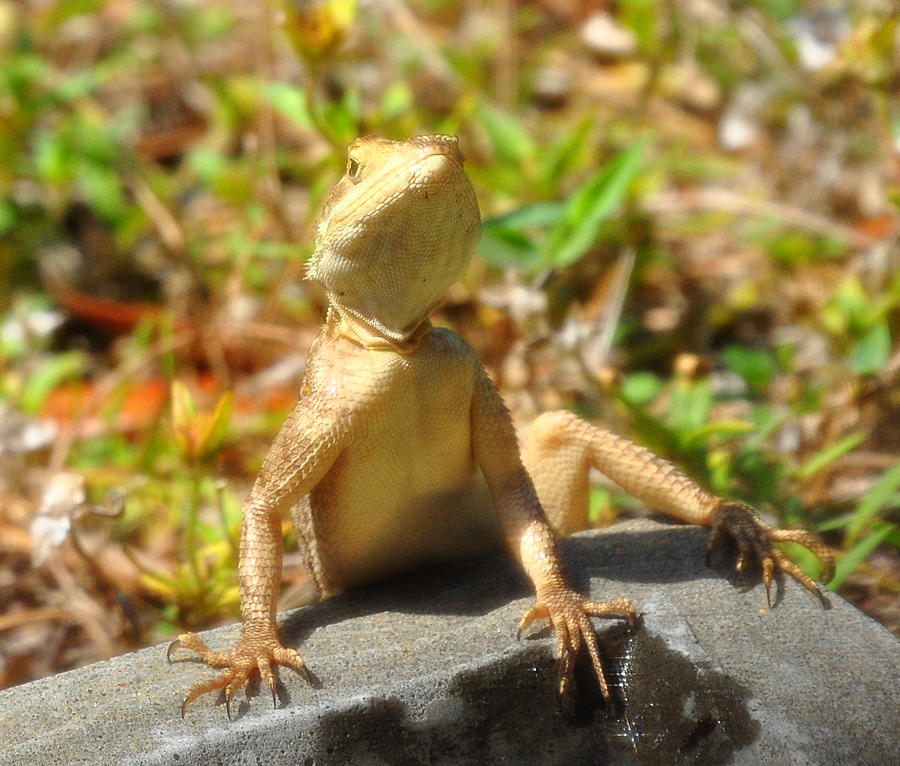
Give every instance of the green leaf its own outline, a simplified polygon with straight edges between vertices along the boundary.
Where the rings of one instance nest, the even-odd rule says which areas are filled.
[[[520,231],[552,225],[558,221],[563,213],[564,204],[558,202],[541,202],[522,206],[502,215],[487,219],[483,223],[483,229],[508,229]]]
[[[640,171],[647,140],[636,143],[616,156],[597,173],[573,192],[566,203],[563,214],[547,235],[542,251],[546,261],[560,267],[569,265],[577,261],[594,245],[603,226],[624,198],[631,184]]]
[[[34,164],[40,179],[53,184],[65,184],[74,177],[76,170],[72,155],[72,148],[61,134],[48,131],[41,131],[35,136],[33,154]]]
[[[190,150],[187,156],[190,167],[200,178],[207,185],[212,185],[217,177],[226,169],[228,163],[225,157],[222,153],[199,146]]]
[[[104,4],[104,0],[62,0],[49,7],[48,20],[53,25],[59,25],[72,18],[78,16],[87,16],[97,13]]]
[[[708,379],[702,379],[694,382],[681,380],[673,387],[669,416],[669,421],[682,446],[691,433],[705,424],[712,404],[712,389]]]
[[[22,392],[20,402],[21,409],[28,414],[37,414],[49,393],[61,383],[80,376],[86,368],[86,355],[79,351],[71,351],[57,354],[51,357],[32,374]]]
[[[772,354],[764,350],[751,349],[743,346],[732,345],[725,348],[722,353],[722,359],[726,366],[741,377],[751,388],[758,390],[764,390],[770,385],[777,371],[777,363]]]
[[[886,320],[882,320],[870,328],[855,344],[851,352],[850,361],[852,369],[857,373],[862,375],[875,373],[882,369],[890,356],[891,350],[891,334]]]
[[[328,127],[330,133],[339,141],[345,144],[351,143],[358,134],[362,107],[360,91],[355,88],[348,88],[340,101],[330,101],[321,105],[322,119]]]
[[[81,70],[64,78],[56,88],[53,94],[55,98],[64,103],[71,102],[84,97],[98,88],[100,84],[96,72],[89,70]]]
[[[314,130],[314,123],[310,114],[307,96],[304,90],[283,82],[270,82],[264,88],[264,92],[274,108],[302,129]]]
[[[523,270],[532,270],[540,268],[540,254],[536,245],[532,239],[525,234],[514,230],[498,229],[484,231],[475,251],[490,264],[501,267],[511,266]]]
[[[682,438],[682,444],[684,448],[689,449],[706,445],[711,436],[715,436],[725,439],[733,438],[755,432],[756,427],[752,422],[740,420],[724,420],[708,423],[685,434]]]
[[[623,398],[621,400],[631,413],[633,418],[633,427],[635,432],[639,437],[638,442],[660,455],[674,455],[677,447],[672,429],[664,422],[650,413],[645,408],[633,406]]]
[[[536,236],[530,233],[557,221],[562,211],[562,205],[558,203],[536,203],[518,208],[508,213],[485,220],[482,225],[482,237],[477,248],[477,253],[492,265],[501,266],[510,266],[524,270],[531,270],[548,267],[540,259],[540,253],[536,243]]]
[[[108,220],[115,220],[123,212],[126,204],[122,184],[121,175],[115,166],[91,162],[82,164],[79,170],[78,185],[87,200],[96,211]]]
[[[594,121],[591,116],[583,119],[575,128],[563,134],[561,139],[552,144],[539,156],[541,185],[551,196],[557,193],[559,179],[565,178],[573,169],[581,165],[581,156],[586,155],[590,140],[594,133]]]
[[[753,434],[744,445],[744,449],[750,451],[760,449],[765,442],[789,417],[789,413],[785,411],[777,412],[765,406],[760,406],[750,414],[755,427]]]
[[[646,406],[657,397],[662,388],[662,383],[654,373],[645,371],[629,374],[622,382],[619,392],[623,399],[635,406]]]
[[[834,578],[828,583],[828,587],[833,590],[839,589],[853,570],[893,533],[898,529],[897,525],[886,522],[878,523],[873,531],[862,540],[841,556],[835,567]]]
[[[398,119],[409,113],[413,106],[413,95],[409,85],[406,81],[396,81],[387,88],[382,99],[382,104],[381,111],[383,120],[388,121]]]
[[[789,231],[775,238],[771,243],[769,250],[772,257],[776,260],[786,264],[796,266],[810,263],[815,260],[818,250],[815,238],[803,232]]]
[[[832,331],[845,328],[858,329],[865,326],[867,322],[871,321],[872,302],[859,280],[855,275],[844,280],[838,287],[830,303],[841,314],[840,319],[843,325],[832,327]]]
[[[602,511],[610,506],[612,493],[608,488],[592,486],[589,492],[589,510],[588,514],[589,522],[593,528],[597,526],[600,519],[601,510]]]
[[[798,14],[800,11],[798,0],[766,0],[765,5],[767,11],[777,20],[783,22]]]
[[[730,453],[723,449],[706,449],[706,471],[708,477],[706,481],[711,490],[719,494],[727,494],[733,484],[734,476],[734,462]],[[688,440],[683,440],[683,448],[686,452],[692,448],[688,444]],[[697,451],[702,452],[702,449]]]
[[[853,520],[853,513],[848,512],[828,519],[820,523],[816,524],[816,531],[820,532],[827,532],[842,529],[849,526]]]
[[[191,9],[191,13],[186,15],[186,20],[189,25],[185,31],[189,33],[191,42],[201,43],[215,41],[234,30],[235,20],[233,13],[228,8],[218,7],[202,8],[198,6]]]
[[[629,27],[634,33],[642,52],[646,54],[655,54],[659,48],[659,24],[661,19],[665,18],[657,0],[620,0],[619,4],[621,21]]]
[[[859,431],[849,435],[819,452],[808,460],[796,470],[795,476],[800,479],[805,479],[814,475],[838,458],[860,445],[865,439],[865,435]]]
[[[231,391],[227,391],[219,397],[214,410],[205,425],[198,446],[198,450],[205,455],[213,454],[220,449],[228,433],[232,408],[233,398]]]
[[[490,140],[494,154],[501,162],[519,167],[527,164],[537,153],[536,147],[530,135],[521,125],[520,121],[510,114],[482,101],[475,109],[475,115]]]
[[[864,496],[852,514],[852,520],[848,527],[847,534],[847,542],[854,542],[872,518],[889,503],[894,493],[900,486],[900,461],[892,467],[888,469]]]
[[[36,94],[42,92],[44,83],[49,82],[51,64],[37,53],[23,52],[6,60],[0,71],[0,82],[6,81],[6,83],[15,96],[25,104],[29,104]]]
[[[0,200],[0,236],[5,234],[16,226],[19,218],[19,212],[17,206],[11,200]]]

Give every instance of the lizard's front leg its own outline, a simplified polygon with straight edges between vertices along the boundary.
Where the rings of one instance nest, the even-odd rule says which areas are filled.
[[[240,550],[239,574],[241,594],[242,628],[239,638],[231,648],[222,652],[212,651],[196,633],[182,634],[171,643],[166,656],[171,662],[173,652],[180,648],[193,651],[202,662],[224,671],[217,677],[199,682],[189,689],[181,705],[182,718],[188,705],[206,693],[224,689],[227,715],[231,719],[230,704],[236,693],[256,670],[271,692],[274,707],[276,703],[276,677],[273,667],[279,665],[292,667],[311,683],[311,677],[297,649],[283,647],[277,633],[275,610],[281,575],[282,549],[280,516],[248,503],[244,511]]]
[[[600,602],[592,601],[572,589],[563,577],[552,531],[545,521],[537,520],[528,526],[520,538],[520,555],[525,569],[535,584],[537,602],[523,616],[516,634],[520,637],[525,629],[538,619],[549,619],[557,641],[556,654],[563,662],[559,688],[561,695],[567,694],[577,658],[584,649],[588,652],[603,697],[608,703],[611,696],[601,660],[598,641],[590,618],[616,616],[625,619],[630,629],[636,627],[638,616],[637,606],[627,598],[618,598]]]
[[[709,548],[710,552],[725,535],[733,538],[738,548],[737,570],[741,571],[749,559],[756,558],[760,563],[770,605],[772,582],[776,571],[787,572],[822,599],[816,583],[775,547],[774,543],[795,542],[804,545],[818,557],[827,571],[832,565],[831,551],[817,538],[805,530],[788,530],[771,527],[749,506],[712,495],[703,489],[671,464],[639,445],[580,419],[570,412],[558,411],[543,414],[535,421],[525,441],[523,456],[526,467],[533,479],[540,499],[555,529],[565,535],[587,527],[587,477],[589,467],[597,468],[627,492],[651,507],[687,522],[710,527]]]
[[[182,718],[187,706],[206,693],[224,689],[227,713],[230,719],[230,704],[239,689],[257,672],[270,691],[275,705],[277,678],[275,668],[281,664],[299,672],[309,681],[311,677],[299,653],[294,649],[283,646],[277,632],[276,607],[282,573],[282,550],[281,519],[283,511],[312,489],[329,470],[342,449],[350,423],[349,416],[319,403],[313,389],[300,399],[271,446],[250,495],[244,505],[239,564],[242,628],[239,638],[231,648],[222,652],[212,651],[195,632],[183,634],[170,644],[167,656],[171,662],[173,652],[180,648],[193,651],[201,661],[223,671],[218,677],[200,682],[189,689],[181,705]]]
[[[597,637],[591,622],[592,617],[621,616],[633,627],[637,619],[637,605],[624,597],[602,602],[592,601],[572,589],[563,576],[554,533],[544,515],[532,482],[520,459],[515,433],[508,413],[498,393],[483,371],[478,369],[472,409],[472,440],[475,457],[489,487],[495,511],[501,523],[508,546],[516,555],[535,586],[536,603],[524,616],[519,626],[519,634],[537,619],[549,619],[555,634],[557,655],[563,662],[559,690],[564,695],[569,688],[577,656],[584,651],[588,652],[603,696],[608,702],[610,693],[603,669]]]

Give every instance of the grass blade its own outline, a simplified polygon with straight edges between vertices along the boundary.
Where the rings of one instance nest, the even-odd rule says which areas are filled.
[[[548,263],[558,267],[564,267],[577,261],[594,245],[602,227],[622,201],[641,168],[643,155],[647,144],[645,140],[636,143],[616,156],[573,193],[566,204],[563,214],[548,234],[542,250]]]

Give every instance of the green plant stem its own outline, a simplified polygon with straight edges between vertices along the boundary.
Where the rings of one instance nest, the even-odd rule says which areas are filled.
[[[189,469],[190,493],[186,516],[185,537],[184,543],[187,551],[189,565],[196,584],[199,588],[201,582],[198,549],[198,537],[199,511],[201,496],[200,488],[201,478],[196,465],[192,462]]]
[[[322,82],[322,69],[319,63],[308,59],[305,61],[307,74],[306,83],[306,90],[307,100],[310,117],[316,129],[320,134],[331,146],[338,155],[342,154],[346,148],[331,129],[325,117],[324,108],[320,95]]]
[[[239,547],[234,538],[230,532],[228,520],[225,509],[225,492],[227,485],[225,481],[221,479],[217,481],[216,488],[217,506],[224,536],[228,543],[234,557],[237,561],[239,554]]]

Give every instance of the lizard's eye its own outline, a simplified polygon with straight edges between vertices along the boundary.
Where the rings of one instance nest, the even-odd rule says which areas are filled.
[[[358,183],[360,180],[360,174],[361,166],[358,160],[357,160],[352,157],[348,157],[346,173],[347,177],[354,183]]]

